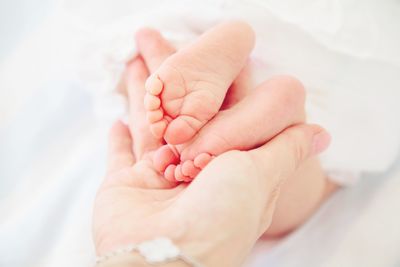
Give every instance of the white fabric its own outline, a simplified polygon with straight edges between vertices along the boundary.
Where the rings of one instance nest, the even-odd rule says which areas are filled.
[[[300,77],[307,86],[309,96],[308,107],[311,121],[319,122],[330,130],[334,139],[330,152],[325,154],[326,168],[335,172],[335,177],[344,178],[343,183],[363,172],[385,171],[395,158],[399,142],[398,102],[399,98],[399,55],[398,50],[400,38],[396,26],[400,17],[398,3],[394,1],[364,1],[362,7],[354,1],[302,1],[301,5],[295,1],[204,1],[187,4],[177,1],[149,1],[115,0],[67,1],[35,32],[23,39],[0,67],[0,266],[88,266],[95,259],[91,242],[90,219],[94,195],[103,175],[107,135],[107,124],[98,123],[97,118],[107,117],[106,122],[121,113],[122,98],[110,99],[112,86],[100,88],[94,82],[99,78],[82,80],[82,72],[76,73],[88,44],[93,44],[92,40],[114,40],[113,34],[108,35],[115,25],[127,25],[119,20],[132,21],[132,26],[120,28],[124,36],[140,25],[148,24],[158,26],[179,46],[225,17],[240,17],[246,19],[256,27],[258,43],[253,56],[266,64],[267,68],[256,75],[255,79],[264,79],[275,73],[288,73]],[[400,199],[400,161],[395,169],[376,176],[368,176],[355,187],[345,189],[334,197],[303,227],[268,251],[261,241],[249,266],[397,266],[400,262],[396,249],[400,246],[398,228],[400,217],[395,211]],[[98,73],[88,59],[81,70]],[[107,48],[113,41],[94,48],[104,51],[121,51]],[[153,16],[145,14],[150,6]]]
[[[309,0],[297,5],[295,1],[205,1],[192,3],[188,5],[183,1],[160,2],[157,8],[137,8],[122,19],[115,19],[93,23],[85,22],[80,24],[91,25],[90,33],[95,33],[87,55],[91,55],[86,61],[82,77],[94,91],[112,91],[115,87],[125,62],[135,55],[135,48],[133,38],[135,31],[143,25],[160,29],[177,47],[192,40],[211,26],[225,19],[232,18],[240,18],[251,23],[257,34],[257,46],[252,56],[258,64],[255,69],[254,78],[259,83],[272,75],[284,73],[294,75],[303,81],[306,86],[308,95],[307,108],[310,122],[320,123],[330,131],[333,137],[332,147],[322,158],[324,166],[332,179],[341,184],[351,184],[363,172],[378,172],[387,169],[393,161],[400,145],[400,124],[396,116],[400,111],[396,100],[400,98],[400,80],[398,76],[400,69],[400,53],[396,50],[400,45],[400,33],[393,25],[400,23],[400,17],[392,15],[393,10],[400,14],[399,3],[389,2],[385,5],[377,1],[368,1],[358,10],[355,1],[321,1]],[[113,10],[118,10],[118,6],[113,6]],[[100,110],[105,110],[105,106],[100,106]]]

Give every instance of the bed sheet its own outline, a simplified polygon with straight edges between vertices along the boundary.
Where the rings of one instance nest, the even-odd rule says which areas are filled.
[[[0,136],[0,266],[90,266],[94,257],[90,231],[91,210],[96,190],[103,177],[109,121],[99,121],[93,110],[96,102],[82,86],[73,69],[75,58],[70,49],[80,37],[67,24],[54,24],[39,28],[21,40],[12,53],[0,63],[0,104],[1,108]],[[365,176],[360,184],[339,191],[302,227],[286,238],[276,242],[271,246],[271,242],[260,240],[246,266],[398,266],[400,262],[400,215],[397,211],[400,200],[400,158],[391,169],[385,173]],[[43,43],[44,37],[55,31],[62,31],[63,35]]]

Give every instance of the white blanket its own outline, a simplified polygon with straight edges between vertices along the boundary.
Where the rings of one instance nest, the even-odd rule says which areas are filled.
[[[253,55],[268,63],[268,70],[255,78],[262,79],[274,73],[286,72],[299,76],[309,88],[310,99],[308,103],[311,119],[326,125],[333,135],[334,143],[325,161],[328,169],[353,173],[383,171],[378,175],[364,175],[365,179],[356,186],[344,189],[333,197],[306,225],[270,249],[261,241],[248,265],[255,266],[393,266],[400,263],[398,254],[400,217],[396,213],[396,205],[400,200],[400,161],[392,171],[386,171],[395,160],[400,137],[398,120],[399,80],[399,35],[392,23],[398,21],[398,4],[393,1],[382,2],[366,1],[360,12],[352,1],[309,1],[301,7],[286,0],[286,6],[272,1],[232,1],[204,2],[194,9],[186,8],[178,1],[173,5],[171,0],[169,9],[163,11],[171,29],[160,28],[165,32],[180,29],[169,37],[178,41],[192,38],[222,18],[254,14],[250,22],[255,26],[260,44]],[[108,124],[98,118],[118,116],[120,110],[105,110],[104,106],[117,107],[107,90],[98,88],[90,89],[76,72],[84,54],[78,54],[86,45],[88,32],[102,33],[106,40],[114,40],[110,30],[126,22],[118,22],[122,15],[140,14],[145,17],[145,4],[133,5],[134,1],[112,1],[112,9],[107,1],[69,1],[44,22],[42,26],[23,39],[2,63],[0,71],[0,178],[0,266],[88,266],[93,259],[93,251],[90,238],[90,217],[94,194],[103,176],[107,128]],[[122,27],[121,31],[130,32],[146,21],[140,21],[130,28]],[[349,183],[349,175],[340,174],[337,178],[346,178],[342,183]],[[181,14],[171,21],[168,14]],[[357,27],[360,20],[367,27]]]

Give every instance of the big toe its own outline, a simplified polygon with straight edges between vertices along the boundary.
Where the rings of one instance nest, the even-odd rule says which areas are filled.
[[[175,148],[168,145],[164,145],[157,150],[154,155],[153,162],[155,169],[161,173],[165,172],[165,171],[169,165],[171,165],[178,164],[180,160],[179,155]]]

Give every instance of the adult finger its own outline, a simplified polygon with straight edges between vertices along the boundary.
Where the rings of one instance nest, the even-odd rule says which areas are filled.
[[[112,126],[109,136],[108,161],[108,172],[111,172],[119,170],[123,168],[131,166],[135,163],[135,159],[133,154],[132,149],[133,142],[131,137],[130,132],[126,125],[119,121]]]
[[[150,72],[151,73],[155,72],[158,68],[165,60],[167,58],[176,52],[174,47],[156,30],[148,28],[143,28],[136,33],[135,37],[137,46],[139,53],[143,58]]]
[[[289,177],[293,177],[296,171],[306,160],[322,152],[329,146],[330,140],[330,136],[322,127],[315,125],[306,125],[305,124],[290,127],[277,136],[268,143],[258,148],[248,152],[258,173],[256,181],[261,193],[266,197],[261,203],[265,203],[262,209],[264,213],[261,221],[260,234],[264,233],[271,224],[281,189],[283,185]]]
[[[330,145],[330,135],[321,127],[317,125],[309,125],[303,124],[290,127],[278,135],[266,144],[258,148],[248,152],[254,161],[258,169],[268,175],[279,173],[276,177],[279,181],[287,178],[290,174],[294,173],[297,169],[305,160],[322,152]]]

